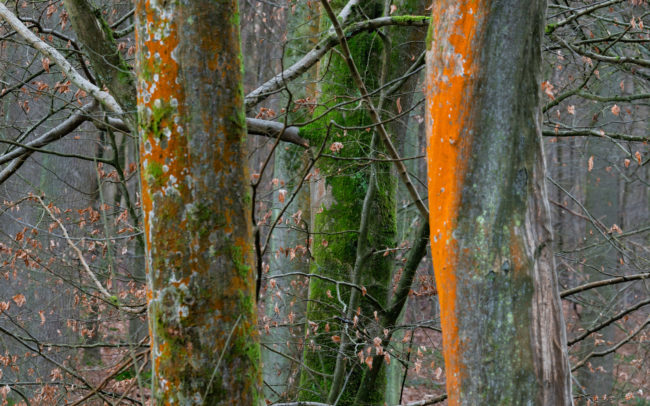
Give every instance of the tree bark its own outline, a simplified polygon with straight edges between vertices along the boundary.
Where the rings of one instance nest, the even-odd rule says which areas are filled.
[[[539,0],[524,3],[513,0],[445,0],[434,3],[431,26],[427,44],[427,107],[429,200],[431,217],[431,244],[440,302],[449,404],[569,405],[572,401],[564,324],[550,244],[551,235],[546,195],[540,127],[541,119],[539,104],[541,56],[540,47],[546,2]]]
[[[144,212],[149,291],[149,312],[153,367],[154,404],[213,405],[257,405],[260,393],[259,348],[256,318],[251,230],[250,199],[245,149],[245,133],[238,11],[236,0],[167,2],[139,0],[136,5],[139,137],[141,141],[142,204]]]
[[[126,113],[126,120],[132,123],[136,108],[136,99],[134,77],[130,67],[120,54],[111,28],[103,17],[99,8],[95,8],[86,0],[64,0],[65,7],[69,15],[71,24],[79,40],[84,46],[85,51],[100,84],[106,86]]]
[[[382,306],[387,304],[393,255],[378,255],[371,252],[395,246],[396,222],[396,178],[392,172],[390,163],[378,163],[360,168],[352,167],[346,162],[333,159],[320,159],[318,165],[322,177],[315,183],[311,198],[313,226],[316,233],[314,238],[312,272],[338,280],[355,283],[366,287],[369,295],[379,300]],[[326,378],[303,372],[300,385],[305,389],[301,395],[301,400],[327,401],[341,405],[354,405],[357,390],[368,368],[359,364],[348,338],[355,336],[354,330],[366,327],[370,336],[383,336],[382,329],[373,319],[374,307],[361,295],[341,289],[339,299],[336,286],[326,281],[311,278],[307,319],[320,325],[307,337],[304,361],[309,368],[327,374],[334,374],[334,378]],[[335,97],[358,97],[358,92],[344,59],[333,55],[320,89],[320,102],[333,106]],[[362,66],[371,65],[365,78],[370,88],[376,88],[380,80],[378,70],[381,41],[374,33],[363,33],[349,40],[353,58]],[[334,111],[316,123],[300,130],[315,145],[321,143],[327,132],[325,124],[332,120],[343,126],[367,126],[372,130],[372,119],[364,109],[352,111]],[[349,157],[366,156],[373,153],[373,131],[345,130],[332,130],[339,133],[340,138],[334,135],[332,140],[344,143],[339,155]],[[376,380],[375,389],[362,404],[383,404],[386,379],[386,366],[380,365],[382,370]],[[361,237],[364,200],[370,187],[375,187],[369,208],[366,238]],[[363,4],[367,16],[374,17],[381,13],[381,1],[370,1]],[[343,318],[351,321],[356,314],[360,323],[354,326],[339,322]],[[346,2],[333,0],[332,7],[338,12]],[[333,340],[333,336],[341,337],[342,343]],[[325,108],[318,108],[314,114],[322,113]],[[330,26],[329,20],[324,19],[324,26]],[[371,176],[370,171],[376,171],[377,176]]]

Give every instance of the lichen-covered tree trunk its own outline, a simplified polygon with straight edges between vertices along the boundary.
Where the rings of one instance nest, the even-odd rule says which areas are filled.
[[[138,125],[141,142],[142,204],[145,217],[146,249],[148,270],[150,331],[152,346],[154,404],[191,405],[257,405],[260,391],[259,350],[254,294],[255,286],[252,263],[250,202],[244,145],[245,134],[238,12],[236,0],[204,0],[164,2],[149,0],[138,0],[136,4],[137,29]]]
[[[550,244],[551,236],[545,186],[543,155],[541,150],[539,97],[541,56],[540,46],[546,1],[542,0],[523,2],[516,0],[443,0],[434,3],[430,32],[427,42],[427,96],[428,164],[431,243],[440,302],[449,405],[567,405],[572,403],[563,318]]]
[[[368,229],[368,240],[362,243],[364,252],[360,252],[358,243],[363,204],[371,179],[369,165],[359,166],[334,159],[323,159],[318,163],[321,178],[315,185],[312,197],[314,236],[312,272],[337,280],[351,282],[358,254],[364,257],[358,283],[366,288],[368,294],[377,299],[385,306],[388,296],[393,255],[367,255],[373,251],[394,247],[396,230],[396,178],[391,172],[390,162],[376,164],[375,190]],[[329,282],[311,278],[307,319],[319,325],[310,327],[305,345],[304,363],[309,369],[325,374],[334,374],[341,345],[337,339],[348,335],[355,337],[354,329],[367,327],[367,335],[382,336],[381,331],[372,314],[376,309],[364,297],[360,298],[358,315],[359,323],[341,323],[350,305],[350,289],[344,286],[337,286]],[[371,117],[364,109],[347,106],[333,111],[322,119],[300,131],[317,146],[327,134],[327,125],[331,119],[342,126],[368,128],[367,130],[333,128],[328,143],[339,142],[344,146],[337,154],[344,157],[367,156],[372,153],[371,140],[373,136]],[[333,379],[304,370],[301,379],[301,399],[333,402],[339,397],[338,405],[354,405],[354,399],[367,366],[360,364],[353,348],[338,361],[344,364],[343,375],[338,375],[339,388],[332,389]],[[333,53],[331,60],[322,63],[323,76],[318,102],[328,106],[316,109],[316,116],[338,102],[351,98],[358,98],[360,94],[353,81],[343,58]],[[364,73],[369,88],[375,89],[379,81],[379,58],[383,41],[375,34],[364,32],[349,41],[353,57]],[[368,401],[377,404],[383,404],[386,375],[384,370],[377,382],[376,391],[370,394]],[[365,14],[372,18],[381,14],[383,2],[369,1],[362,4]],[[346,1],[331,1],[332,7],[339,11]]]

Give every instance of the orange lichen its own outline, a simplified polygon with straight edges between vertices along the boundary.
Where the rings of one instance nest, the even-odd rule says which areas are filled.
[[[428,67],[426,88],[427,104],[427,151],[430,216],[431,247],[440,304],[447,386],[450,406],[458,404],[462,373],[459,358],[462,343],[458,337],[456,288],[457,280],[458,249],[454,234],[472,139],[470,102],[475,81],[476,63],[474,59],[478,25],[482,14],[480,1],[466,1],[434,1],[427,56]]]
[[[144,12],[138,9],[137,14],[146,17],[145,26],[149,28],[143,33],[136,30],[136,43],[143,44],[142,49],[138,52],[145,52],[149,54],[150,58],[138,60],[141,65],[138,70],[148,72],[149,80],[138,82],[138,105],[140,109],[152,112],[161,108],[160,104],[180,106],[183,97],[182,88],[175,83],[178,76],[178,64],[172,57],[172,53],[178,45],[177,27],[174,22],[164,18],[159,18],[150,1],[138,2],[139,7],[144,6]],[[146,166],[156,164],[167,169],[164,174],[164,179],[182,179],[185,163],[168,157],[177,157],[181,155],[174,151],[185,149],[183,145],[184,139],[177,134],[177,127],[173,124],[175,119],[179,114],[178,109],[172,109],[169,114],[160,118],[160,122],[156,124],[157,128],[167,128],[172,132],[165,135],[165,143],[161,142],[158,134],[152,134],[149,128],[141,128],[141,142],[149,144],[141,147],[141,172],[143,177],[142,182],[147,182],[146,176],[147,170]],[[151,221],[147,218],[152,212],[152,195],[160,188],[164,188],[165,184],[158,184],[143,188],[142,205],[145,217],[145,236],[149,235]],[[156,38],[156,32],[160,33],[165,31],[165,38]],[[147,252],[151,251],[151,241],[147,238]],[[146,126],[145,122],[141,119],[140,126]]]
[[[530,259],[524,248],[524,244],[522,240],[522,236],[518,235],[517,230],[515,226],[511,225],[510,234],[510,244],[509,246],[510,258],[512,262],[511,268],[515,275],[521,272],[525,272],[528,267],[528,263]]]
[[[214,3],[206,0],[182,3],[141,0],[136,2],[138,55],[138,109],[142,170],[142,204],[145,217],[146,250],[151,294],[149,298],[151,335],[153,344],[154,386],[153,394],[156,404],[166,404],[205,395],[204,404],[215,404],[223,395],[249,405],[256,403],[257,391],[248,387],[259,385],[259,350],[251,322],[243,320],[236,329],[233,324],[238,317],[255,319],[255,296],[249,203],[245,191],[248,183],[243,142],[245,131],[239,45],[239,27],[236,0]],[[217,354],[227,354],[220,367],[231,372],[227,381],[220,382],[221,376],[208,384]],[[221,21],[231,17],[230,24],[218,26],[213,21]],[[233,331],[231,347],[226,349],[227,336]]]

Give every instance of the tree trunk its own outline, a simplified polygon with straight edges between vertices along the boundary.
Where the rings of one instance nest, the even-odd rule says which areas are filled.
[[[435,1],[427,48],[427,104],[429,201],[431,217],[431,244],[440,302],[449,404],[567,405],[572,403],[564,324],[550,244],[551,237],[545,183],[540,127],[541,116],[539,106],[541,53],[540,47],[546,1],[485,0]]]
[[[296,192],[296,196],[284,215],[284,219],[273,231],[271,239],[270,268],[266,276],[273,284],[267,282],[264,291],[266,319],[263,324],[270,324],[270,331],[262,335],[262,343],[270,348],[262,348],[264,388],[266,400],[275,402],[285,400],[296,399],[299,388],[299,364],[285,356],[289,355],[292,359],[301,360],[303,351],[300,343],[304,337],[303,325],[306,312],[307,278],[301,277],[281,277],[273,279],[276,275],[294,272],[308,274],[310,266],[310,256],[295,247],[305,247],[309,246],[310,216],[310,192],[308,183]],[[319,17],[320,10],[317,2],[298,2],[287,17],[286,33],[294,40],[286,49],[284,66],[291,66],[318,41]],[[274,194],[277,204],[273,216],[277,216],[284,205],[284,198],[280,200],[280,190],[284,189],[288,196],[296,189],[299,179],[300,167],[305,165],[307,157],[303,148],[293,145],[281,144],[275,149],[274,176],[280,181],[278,193]],[[305,98],[315,99],[317,76],[317,70],[316,66],[306,73],[305,86],[292,89],[293,100]],[[289,111],[290,118],[294,118],[297,114]],[[294,41],[298,39],[308,38],[308,41]],[[288,101],[284,100],[279,103],[283,105]]]
[[[133,124],[134,113],[136,108],[136,102],[134,78],[129,66],[122,57],[119,51],[111,29],[107,22],[103,17],[99,8],[95,8],[86,0],[64,0],[65,7],[69,15],[72,26],[78,39],[84,46],[85,54],[91,62],[92,67],[100,86],[106,86],[127,114],[123,117],[129,124]]]
[[[334,279],[363,286],[383,307],[387,303],[393,255],[372,254],[373,251],[394,247],[396,231],[396,178],[387,162],[359,166],[335,159],[320,159],[318,166],[322,177],[316,184],[311,199],[314,236],[312,272]],[[328,378],[304,371],[301,378],[302,400],[325,401],[342,405],[354,404],[358,388],[368,367],[361,364],[347,338],[356,336],[354,330],[366,328],[370,337],[383,336],[382,329],[374,318],[375,307],[357,291],[341,286],[326,281],[311,278],[307,317],[309,321],[318,323],[319,329],[308,331],[304,361],[308,368],[326,374],[335,374],[334,378]],[[337,154],[346,157],[368,156],[374,152],[372,144],[373,132],[372,120],[366,110],[346,107],[340,110],[335,110],[316,123],[301,130],[301,135],[312,140],[313,145],[319,145],[327,133],[326,124],[333,120],[340,125],[352,127],[368,127],[370,131],[333,129],[328,143],[341,142],[344,146]],[[360,97],[343,58],[334,54],[329,62],[323,63],[324,75],[319,95],[319,102],[330,107],[343,99]],[[363,33],[350,40],[353,56],[366,75],[365,79],[369,88],[376,88],[380,80],[378,70],[382,41],[376,34]],[[372,182],[375,189],[368,222],[368,238],[359,243],[364,199]],[[387,369],[381,364],[382,371],[376,381],[376,391],[368,395],[367,404],[383,404]],[[372,18],[381,14],[383,1],[362,2],[365,13]],[[332,7],[338,12],[346,2],[332,0]],[[341,323],[342,319],[352,320],[357,315],[359,323]],[[315,115],[323,114],[325,107],[316,109]],[[360,346],[372,345],[359,338]],[[377,175],[374,179],[370,174],[373,169]],[[344,344],[335,340],[339,336]],[[355,283],[355,267],[358,271]]]
[[[250,200],[245,149],[245,128],[239,36],[239,18],[236,0],[165,2],[138,0],[136,4],[139,137],[141,142],[142,204],[144,212],[149,291],[149,312],[153,367],[154,404],[210,405],[257,405],[260,389],[258,332],[256,327],[255,284],[252,262]]]

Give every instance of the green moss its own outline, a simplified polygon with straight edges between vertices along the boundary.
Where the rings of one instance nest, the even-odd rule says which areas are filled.
[[[330,194],[314,219],[314,229],[318,233],[314,241],[312,271],[338,280],[349,280],[355,263],[362,206],[368,187],[370,172],[367,162],[360,165],[334,159],[320,159],[317,163]],[[313,278],[310,282],[307,319],[321,323],[316,335],[311,334],[308,340],[314,340],[315,352],[307,343],[304,355],[305,364],[310,368],[328,374],[334,372],[338,344],[332,341],[332,335],[342,335],[343,326],[336,317],[341,316],[341,305],[337,297],[336,285]],[[331,137],[327,142],[342,142],[344,146],[337,155],[345,157],[369,156],[374,123],[366,111],[354,105],[333,110],[317,121],[301,129],[301,135],[310,140],[312,145],[317,145],[324,140],[330,120],[348,127],[366,127],[371,130],[349,130],[346,134],[333,128]],[[368,246],[378,251],[395,245],[396,225],[396,181],[389,163],[380,163],[375,166],[377,173],[377,191],[372,203]],[[315,110],[315,116],[319,116],[341,101],[359,96],[359,92],[350,75],[346,64],[339,55],[333,55],[329,61],[327,75],[322,79],[319,103],[323,104]],[[380,65],[381,39],[374,33],[362,33],[348,41],[354,59],[361,66],[374,67],[365,71],[364,81],[371,90],[379,86],[376,66]],[[361,283],[372,296],[385,304],[388,294],[393,256],[371,256],[362,272]],[[321,401],[327,397],[331,383],[329,379],[305,373],[301,377],[301,400]],[[339,401],[339,405],[355,405],[356,392],[367,368],[352,361],[348,366],[355,369],[347,380],[346,388]],[[373,391],[372,402],[383,403],[385,377],[383,373]],[[361,319],[372,320],[374,308],[363,297],[360,304],[362,314]],[[341,287],[340,294],[343,303],[349,300],[350,290]],[[378,2],[366,2],[365,6],[376,16]],[[370,320],[366,325],[370,334],[379,327]],[[329,322],[330,333],[323,331]]]
[[[160,106],[156,106],[155,102],[152,111],[150,126],[150,132],[155,138],[160,139],[162,135],[161,134],[161,125],[162,121],[168,119],[173,113],[174,109],[169,102],[164,101],[160,103]]]
[[[250,265],[246,264],[243,253],[241,247],[231,244],[230,250],[231,254],[230,256],[240,277],[244,280],[248,280],[248,277],[251,269]]]
[[[419,22],[427,20],[430,20],[430,17],[426,16],[401,15],[403,16],[395,16],[391,17],[392,21],[399,23]]]
[[[425,46],[426,44],[426,48],[428,51],[432,49],[434,40],[433,36],[434,34],[434,29],[433,24],[429,24],[429,26],[427,30],[426,41]]]
[[[159,162],[153,161],[148,161],[146,169],[146,180],[150,186],[159,187],[165,184],[163,179],[164,173],[162,167]]]
[[[252,198],[250,188],[246,188],[245,193],[244,191],[243,201],[246,206],[248,206],[251,204],[252,200]]]
[[[557,24],[553,23],[552,23],[545,26],[545,34],[549,35],[553,33],[557,27]]]

